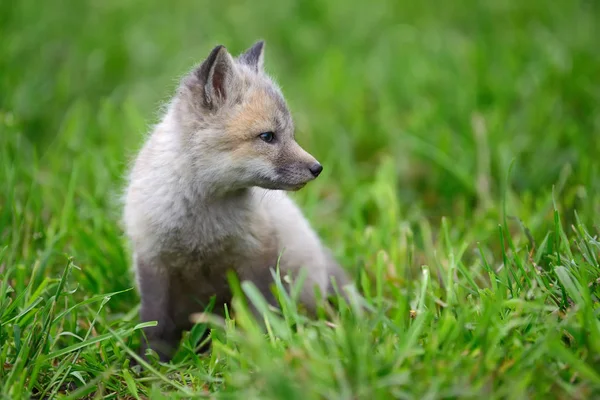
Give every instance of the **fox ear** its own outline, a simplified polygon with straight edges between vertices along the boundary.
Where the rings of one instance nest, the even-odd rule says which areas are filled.
[[[233,83],[235,76],[234,62],[232,57],[224,46],[220,45],[214,48],[204,62],[196,69],[195,73],[201,84],[203,91],[203,102],[206,107],[212,109],[224,104],[233,87]]]
[[[259,72],[263,70],[264,56],[264,52],[265,42],[262,40],[260,40],[239,56],[239,60],[243,63],[255,69],[256,72]]]

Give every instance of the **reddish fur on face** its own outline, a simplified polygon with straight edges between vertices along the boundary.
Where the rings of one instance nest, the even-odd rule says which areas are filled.
[[[240,107],[239,111],[235,110],[231,119],[227,122],[226,129],[228,136],[236,140],[243,140],[249,137],[257,137],[261,132],[276,131],[274,115],[278,109],[278,101],[273,98],[269,91],[262,88],[255,88],[248,94],[246,99]],[[275,132],[280,135],[286,134],[286,132]],[[287,136],[291,136],[291,132],[287,132]]]
[[[278,170],[286,169],[291,170],[296,169],[305,170],[317,161],[296,143],[293,136],[293,125],[287,109],[282,110],[283,100],[277,97],[272,90],[259,87],[253,89],[247,94],[244,102],[233,112],[225,127],[226,137],[222,139],[229,144],[229,148],[235,158],[253,157],[265,160]],[[276,142],[270,145],[260,141],[258,137],[262,132],[274,132],[276,136]]]

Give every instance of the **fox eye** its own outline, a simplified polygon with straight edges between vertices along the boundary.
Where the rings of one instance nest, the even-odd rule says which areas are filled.
[[[264,132],[259,135],[260,139],[264,141],[265,142],[270,143],[274,140],[275,136],[276,135],[272,132]]]

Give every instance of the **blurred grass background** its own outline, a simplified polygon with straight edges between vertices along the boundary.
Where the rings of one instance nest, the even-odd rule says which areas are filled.
[[[478,242],[494,266],[502,263],[498,226],[506,210],[508,231],[517,243],[541,243],[555,225],[555,206],[568,228],[577,209],[582,222],[597,233],[600,210],[600,65],[599,37],[600,3],[592,0],[522,1],[510,0],[443,2],[378,1],[374,2],[343,1],[211,2],[186,0],[178,2],[56,0],[49,2],[24,0],[0,2],[0,248],[6,246],[0,266],[0,273],[10,270],[14,292],[24,291],[34,265],[36,284],[62,273],[67,253],[81,269],[74,278],[80,287],[74,299],[130,288],[129,257],[119,224],[120,210],[118,200],[126,167],[181,77],[217,44],[224,44],[235,55],[261,38],[266,40],[266,67],[282,87],[296,121],[299,141],[325,165],[324,175],[295,196],[311,221],[347,268],[373,277],[382,257],[410,280],[421,264],[438,265],[439,228],[442,217],[447,217],[448,236],[457,246],[457,257],[467,263],[476,263]],[[107,321],[117,321],[137,306],[137,295],[130,290],[105,306]],[[398,283],[390,279],[385,282],[387,293]]]

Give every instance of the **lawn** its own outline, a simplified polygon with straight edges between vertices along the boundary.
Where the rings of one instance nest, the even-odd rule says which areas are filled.
[[[178,2],[50,0],[0,1],[0,398],[111,398],[374,399],[501,399],[600,398],[600,65],[600,7],[597,1],[504,0],[448,2],[393,0],[369,1],[182,1]],[[126,168],[182,76],[219,42],[236,54],[260,38],[266,39],[266,69],[280,82],[296,121],[298,141],[324,164],[324,173],[293,196],[317,231],[356,280],[364,299],[363,308],[345,304],[323,310],[319,319],[308,320],[290,297],[280,295],[282,312],[267,311],[268,333],[262,332],[241,305],[231,319],[212,322],[213,350],[202,356],[193,352],[204,325],[198,325],[183,341],[173,363],[132,367],[140,339],[139,300],[131,273],[130,252],[122,231],[120,201]],[[244,284],[241,289],[251,301],[260,302]]]

